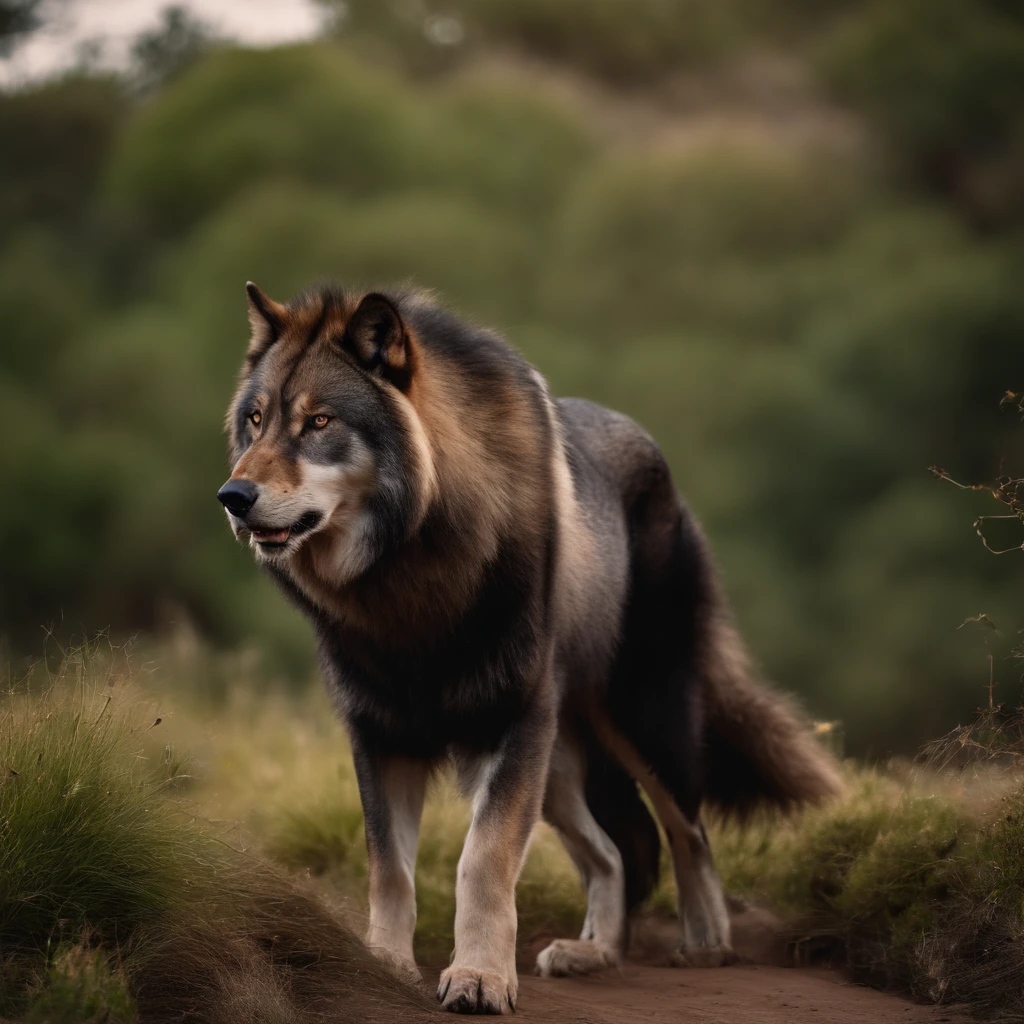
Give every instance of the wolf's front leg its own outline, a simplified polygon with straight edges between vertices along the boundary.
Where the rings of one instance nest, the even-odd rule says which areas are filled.
[[[515,1009],[518,991],[515,958],[517,924],[514,889],[524,860],[532,827],[539,817],[554,734],[555,714],[551,707],[536,708],[509,730],[488,766],[476,796],[472,821],[458,866],[456,892],[455,947],[451,964],[441,975],[437,996],[447,1010],[471,1013],[500,1013]]]
[[[423,762],[379,753],[353,729],[352,736],[353,755],[363,807],[369,866],[369,925],[366,937],[366,946],[407,975],[419,980],[413,952],[413,936],[416,922],[415,869],[418,836],[429,767]]]

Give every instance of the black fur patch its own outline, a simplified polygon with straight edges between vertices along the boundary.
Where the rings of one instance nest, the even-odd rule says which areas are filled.
[[[475,752],[494,751],[510,726],[527,712],[532,696],[532,682],[539,674],[544,650],[543,573],[530,554],[509,538],[488,567],[474,601],[459,623],[440,629],[425,638],[397,627],[383,642],[316,613],[320,651],[332,684],[346,691],[345,700],[353,709],[349,722],[382,750],[435,759],[454,746]],[[370,568],[369,575],[386,571],[386,564]]]
[[[656,887],[659,879],[661,842],[656,823],[640,795],[636,783],[606,751],[591,734],[586,743],[587,766],[585,788],[586,802],[596,821],[618,848],[623,861],[627,914],[643,903]]]

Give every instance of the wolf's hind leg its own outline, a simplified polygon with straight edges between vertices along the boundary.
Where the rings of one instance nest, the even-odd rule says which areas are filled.
[[[587,913],[579,940],[557,939],[547,946],[537,957],[537,971],[544,976],[588,973],[620,963],[625,941],[626,913],[623,861],[618,848],[593,817],[585,798],[586,766],[583,751],[566,736],[561,735],[554,748],[542,815],[558,832],[567,851],[577,867],[587,891]]]
[[[717,874],[703,828],[699,823],[685,822],[689,826],[681,840],[672,843],[673,864],[677,887],[677,902],[681,933],[680,952],[688,965],[711,967],[722,966],[735,962],[736,958],[731,945],[731,928],[725,896]]]
[[[395,756],[383,756],[369,749],[357,734],[352,735],[353,752],[364,815],[369,865],[369,924],[366,936],[367,947],[404,973],[419,980],[413,952],[413,936],[417,916],[414,878],[419,829],[429,768],[425,763]]]
[[[736,958],[731,948],[731,926],[722,885],[715,870],[709,844],[695,811],[690,815],[684,812],[673,793],[650,768],[643,757],[626,737],[606,724],[601,733],[609,747],[647,793],[666,832],[671,851],[677,888],[677,903],[681,934],[680,952],[687,963],[696,966],[721,966],[734,962]]]

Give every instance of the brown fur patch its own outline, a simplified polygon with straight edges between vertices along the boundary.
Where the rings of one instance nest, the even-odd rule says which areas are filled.
[[[298,464],[294,461],[283,456],[275,445],[276,437],[261,438],[254,442],[234,467],[231,478],[248,480],[260,485],[269,485],[283,493],[287,493],[301,484],[301,475]]]

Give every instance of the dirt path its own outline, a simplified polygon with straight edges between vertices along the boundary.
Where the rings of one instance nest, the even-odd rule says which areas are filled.
[[[956,1007],[925,1006],[850,983],[838,972],[821,969],[798,969],[744,964],[715,969],[659,967],[629,963],[619,971],[579,978],[541,978],[522,972],[515,1022],[548,1024],[812,1024],[966,1024],[971,1019]],[[427,985],[432,989],[438,972],[430,972]]]
[[[628,964],[619,973],[585,978],[551,979],[521,976],[517,1021],[559,1024],[766,1024],[937,1024],[941,1022],[961,1024],[969,1018],[952,1008],[917,1005],[899,998],[849,984],[836,972],[747,965],[716,969],[683,969]]]
[[[743,962],[733,966],[708,969],[666,966],[675,937],[675,922],[651,916],[635,922],[630,958],[620,970],[578,978],[540,978],[531,973],[532,963],[550,937],[536,936],[521,948],[519,960],[519,996],[515,1020],[542,1024],[813,1024],[966,1024],[971,1019],[959,1008],[924,1005],[850,983],[840,971],[780,966],[788,961],[775,919],[765,911],[750,908],[732,916],[734,945]],[[440,969],[425,972],[428,991],[433,992]]]
[[[530,972],[537,954],[553,936],[533,936],[519,950],[519,996],[515,1020],[540,1024],[810,1024],[966,1024],[972,1019],[960,1008],[925,1005],[850,983],[841,972],[818,968],[795,968],[781,965],[789,962],[776,918],[766,911],[751,907],[732,915],[734,947],[743,962],[725,968],[668,967],[676,937],[676,922],[652,914],[634,921],[630,956],[623,968],[587,977],[541,979]],[[440,967],[424,972],[427,991],[434,992]]]

